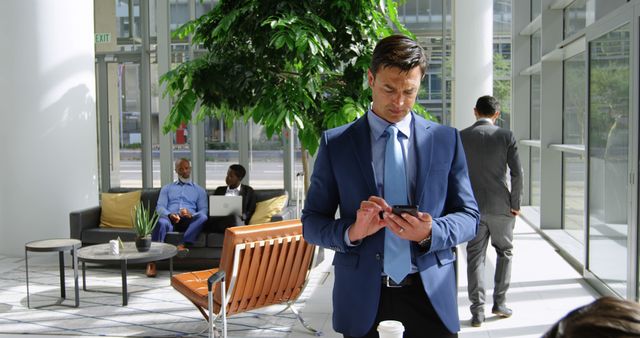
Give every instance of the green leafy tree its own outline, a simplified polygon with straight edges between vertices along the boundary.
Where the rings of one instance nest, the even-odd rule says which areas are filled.
[[[305,172],[309,172],[306,159],[306,151],[313,155],[317,150],[321,131],[353,121],[367,110],[372,96],[366,82],[366,73],[373,49],[379,39],[393,33],[392,24],[403,33],[413,37],[397,20],[397,4],[390,0],[249,0],[235,1],[221,0],[216,7],[196,20],[187,23],[174,33],[181,38],[192,34],[192,42],[206,48],[206,53],[197,59],[181,64],[161,77],[166,84],[166,93],[173,98],[174,104],[164,126],[164,132],[169,132],[190,121],[197,102],[202,103],[195,117],[195,123],[209,116],[224,119],[229,123],[235,119],[251,120],[264,127],[268,137],[281,132],[284,127],[297,127],[299,139],[303,148],[303,164]],[[416,104],[418,113],[426,114],[423,108]]]

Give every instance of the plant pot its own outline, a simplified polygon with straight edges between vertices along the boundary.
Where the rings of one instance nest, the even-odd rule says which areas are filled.
[[[140,252],[144,252],[149,251],[149,250],[151,246],[152,239],[151,241],[151,236],[146,236],[148,237],[136,237],[135,242],[136,249]]]

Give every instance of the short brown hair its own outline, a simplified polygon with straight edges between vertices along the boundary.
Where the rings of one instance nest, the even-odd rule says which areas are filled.
[[[570,312],[557,322],[542,338],[628,338],[640,336],[640,304],[630,301],[613,297],[603,297],[593,302],[580,307]]]
[[[423,78],[427,68],[427,58],[422,47],[415,40],[403,35],[391,35],[379,41],[374,49],[370,67],[370,70],[374,76],[380,68],[395,67],[407,72],[416,67],[420,67]]]

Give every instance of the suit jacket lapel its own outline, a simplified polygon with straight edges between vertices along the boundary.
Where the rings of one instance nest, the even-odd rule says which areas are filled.
[[[424,202],[420,200],[423,195],[427,177],[428,177],[432,161],[433,148],[433,144],[431,128],[431,123],[420,117],[414,114],[414,118],[415,152],[417,156],[417,176],[415,202],[420,205]]]
[[[350,137],[352,142],[354,157],[360,168],[360,170],[367,184],[370,195],[378,195],[373,170],[373,166],[371,148],[370,130],[367,119],[365,114],[353,123]]]
[[[241,184],[241,188],[240,195],[243,197],[242,202],[242,212],[244,213],[247,209],[248,203],[249,201],[247,197],[248,191],[247,186],[243,184]]]

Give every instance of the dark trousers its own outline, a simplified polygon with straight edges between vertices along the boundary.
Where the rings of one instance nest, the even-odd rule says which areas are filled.
[[[225,233],[226,228],[238,226],[245,225],[245,223],[240,215],[230,215],[226,216],[214,216],[210,217],[211,219],[210,226],[211,224],[211,231],[219,233]]]
[[[382,287],[380,301],[376,318],[374,325],[366,335],[361,338],[378,338],[377,326],[380,321],[387,320],[396,320],[401,321],[405,329],[403,338],[456,338],[459,334],[449,332],[440,319],[424,290],[422,282],[411,285],[397,288]],[[348,336],[344,335],[345,338],[357,338]]]
[[[504,306],[506,301],[506,293],[510,285],[511,268],[512,264],[513,235],[513,231],[515,224],[515,217],[510,215],[501,215],[483,214],[478,229],[476,237],[467,243],[467,263],[468,293],[471,304],[470,309],[472,314],[484,314],[485,296],[485,284],[484,280],[486,253],[489,241],[496,251],[497,257],[494,279],[493,305]]]

